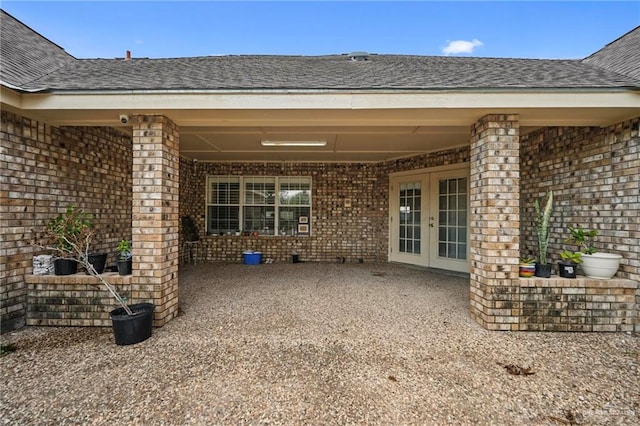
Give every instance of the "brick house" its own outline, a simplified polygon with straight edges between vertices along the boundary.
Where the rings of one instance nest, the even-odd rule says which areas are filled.
[[[95,251],[107,251],[113,264],[117,242],[123,238],[134,241],[134,275],[114,278],[120,289],[134,301],[152,301],[157,305],[155,323],[159,327],[177,315],[182,216],[192,216],[198,227],[203,261],[239,261],[244,249],[260,250],[277,262],[288,262],[294,249],[306,261],[398,262],[470,274],[470,316],[489,330],[640,331],[640,199],[640,26],[583,60],[547,60],[376,55],[362,52],[323,56],[227,56],[162,59],[78,59],[3,11],[1,15],[1,211],[0,269],[2,332],[28,325],[107,325],[112,302],[88,276],[32,277],[33,247],[29,245],[30,231],[72,203],[94,214],[99,235]],[[555,195],[550,257],[557,260],[570,224],[599,229],[598,248],[623,255],[622,264],[614,279],[519,279],[518,257],[536,254],[532,203],[552,189]],[[235,236],[236,230],[252,234]]]

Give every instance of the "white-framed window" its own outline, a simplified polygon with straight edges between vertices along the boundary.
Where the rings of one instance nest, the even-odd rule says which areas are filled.
[[[222,235],[239,231],[269,235],[299,235],[299,229],[306,230],[302,234],[309,235],[311,227],[311,177],[220,176],[208,176],[206,190],[207,233]]]

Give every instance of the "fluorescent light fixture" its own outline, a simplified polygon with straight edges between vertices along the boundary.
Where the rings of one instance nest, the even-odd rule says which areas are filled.
[[[271,146],[300,147],[319,147],[328,145],[326,141],[276,141],[262,140],[261,143],[262,146]]]

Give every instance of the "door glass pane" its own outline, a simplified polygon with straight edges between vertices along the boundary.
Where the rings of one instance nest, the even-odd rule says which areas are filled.
[[[438,198],[439,202],[438,209],[438,216],[439,220],[438,229],[438,256],[453,259],[458,259],[465,260],[467,257],[467,234],[466,230],[467,206],[467,178],[452,178],[450,179],[440,179],[438,186],[439,191]]]
[[[399,251],[403,253],[420,254],[421,246],[420,242],[421,236],[421,182],[414,182],[412,183],[401,183],[399,190]]]

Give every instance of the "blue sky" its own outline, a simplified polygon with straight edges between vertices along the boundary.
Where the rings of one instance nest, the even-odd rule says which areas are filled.
[[[77,58],[122,58],[129,49],[134,57],[174,57],[231,54],[283,54],[306,55],[340,54],[355,51],[425,55],[466,55],[488,57],[557,58],[575,59],[587,56],[640,24],[640,1],[571,1],[567,2],[483,1],[387,1],[282,1],[278,2],[166,1],[72,1],[66,2],[52,1],[2,0],[1,8],[65,49]]]

